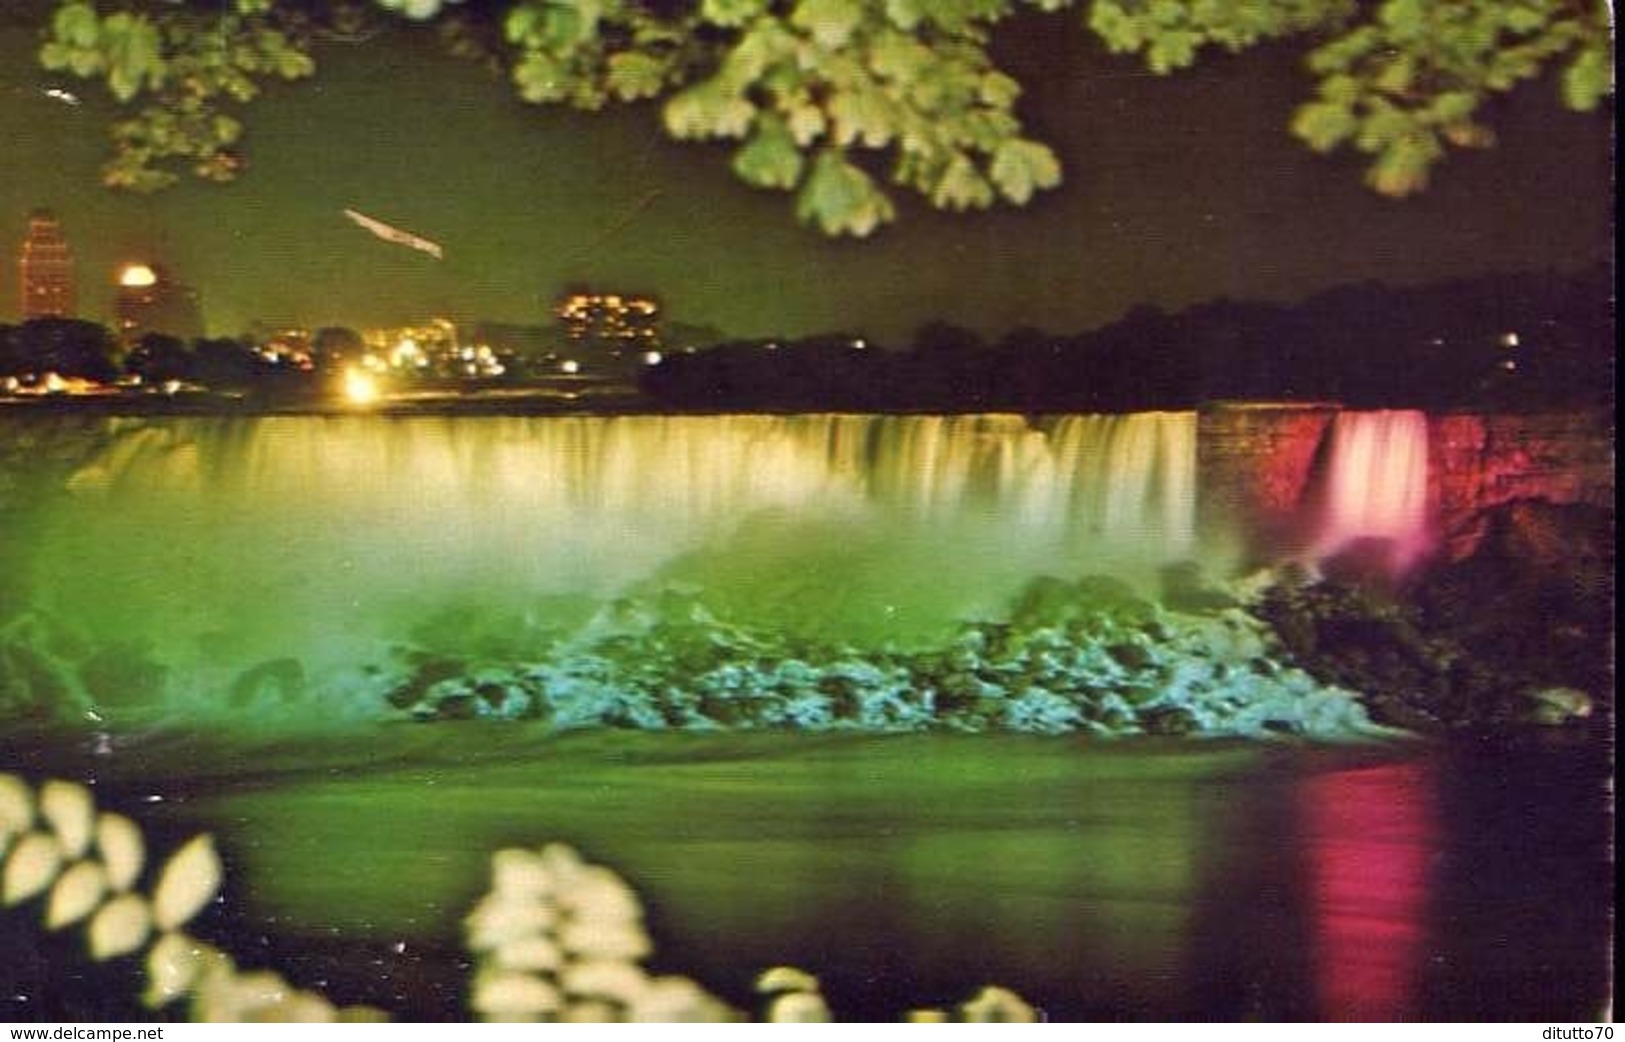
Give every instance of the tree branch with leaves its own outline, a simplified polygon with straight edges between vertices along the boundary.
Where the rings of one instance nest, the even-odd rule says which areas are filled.
[[[58,0],[39,56],[44,68],[102,83],[130,113],[112,126],[113,153],[102,179],[114,187],[150,192],[172,184],[187,170],[209,181],[231,181],[243,170],[241,109],[270,81],[310,78],[324,40],[367,41],[389,19],[435,25],[452,52],[506,71],[523,100],[595,111],[613,104],[658,101],[665,131],[675,139],[732,142],[731,170],[749,186],[793,193],[796,217],[830,235],[866,236],[897,216],[892,191],[913,191],[940,210],[961,211],[1025,203],[1063,178],[1060,163],[1048,145],[1027,136],[1017,110],[1022,85],[996,65],[988,48],[1000,23],[1021,15],[1076,7],[1110,51],[1139,57],[1156,74],[1175,73],[1214,49],[1239,52],[1270,39],[1301,38],[1317,87],[1291,118],[1292,132],[1319,153],[1350,149],[1368,156],[1366,180],[1379,193],[1400,198],[1419,191],[1451,148],[1488,147],[1495,139],[1483,112],[1494,98],[1555,71],[1564,103],[1576,111],[1595,111],[1612,90],[1610,14],[1603,0],[1251,0],[541,0],[514,0],[468,7],[456,0]]]

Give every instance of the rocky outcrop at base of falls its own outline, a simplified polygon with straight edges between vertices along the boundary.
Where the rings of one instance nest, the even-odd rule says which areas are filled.
[[[692,594],[670,590],[646,600],[620,602],[572,637],[533,650],[527,661],[469,661],[422,649],[402,649],[396,668],[380,678],[393,706],[422,720],[509,718],[545,720],[560,728],[601,725],[661,729],[787,728],[811,730],[1076,732],[1104,736],[1192,734],[1247,736],[1286,734],[1340,738],[1377,733],[1352,693],[1318,683],[1302,670],[1283,664],[1280,646],[1264,624],[1238,607],[1214,605],[1204,612],[1171,610],[1143,599],[1119,582],[1094,577],[1075,582],[1043,577],[1030,585],[1004,620],[967,623],[945,644],[921,650],[864,649],[792,638],[716,617]]]
[[[1600,507],[1524,500],[1487,509],[1477,521],[1482,533],[1472,556],[1425,570],[1397,589],[1358,580],[1356,571],[1318,582],[1285,579],[1264,592],[1254,609],[1271,624],[1293,660],[1322,682],[1358,690],[1374,721],[1421,731],[1612,719],[1613,512]]]

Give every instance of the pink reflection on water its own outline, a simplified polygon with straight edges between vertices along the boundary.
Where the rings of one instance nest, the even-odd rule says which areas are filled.
[[[1404,573],[1429,550],[1428,515],[1428,426],[1425,414],[1411,409],[1339,413],[1331,426],[1325,466],[1321,522],[1310,553],[1318,562],[1362,546],[1382,546],[1381,560],[1373,562],[1392,574]]]
[[[1396,1021],[1416,1018],[1420,1011],[1419,985],[1430,886],[1429,867],[1439,843],[1432,804],[1431,781],[1425,765],[1404,763],[1332,773],[1307,779],[1298,792],[1299,817],[1304,831],[1310,901],[1309,915],[1314,978],[1321,1019],[1336,1021]]]

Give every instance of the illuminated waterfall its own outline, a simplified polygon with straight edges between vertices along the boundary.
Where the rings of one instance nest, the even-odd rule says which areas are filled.
[[[43,538],[30,559],[40,609],[154,652],[174,682],[222,684],[254,664],[293,661],[273,675],[309,678],[354,665],[445,615],[501,612],[545,632],[562,603],[602,602],[678,582],[724,596],[735,616],[787,627],[814,618],[823,637],[850,621],[869,626],[867,638],[884,640],[949,620],[997,613],[1033,576],[1106,572],[1134,579],[1191,552],[1196,419],[1190,412],[1027,420],[1013,415],[934,416],[318,417],[160,418],[110,421],[99,448],[40,517]]]
[[[1424,554],[1429,546],[1428,513],[1428,433],[1426,416],[1419,411],[1389,410],[1339,413],[1331,425],[1323,478],[1320,527],[1311,549],[1311,558],[1322,561],[1370,540],[1381,543],[1381,563],[1394,572],[1404,572]]]

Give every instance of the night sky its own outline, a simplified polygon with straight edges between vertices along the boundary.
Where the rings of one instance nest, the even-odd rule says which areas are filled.
[[[211,334],[236,334],[255,322],[367,326],[449,315],[461,321],[547,322],[546,307],[566,283],[658,294],[670,318],[747,336],[843,330],[898,344],[923,321],[942,318],[992,334],[1023,324],[1065,333],[1099,326],[1141,302],[1174,308],[1217,297],[1295,299],[1341,282],[1375,279],[1401,285],[1490,271],[1581,267],[1611,256],[1609,119],[1563,112],[1549,83],[1527,88],[1497,112],[1498,148],[1451,156],[1422,197],[1394,203],[1364,189],[1356,157],[1315,157],[1288,135],[1290,110],[1310,89],[1293,51],[1276,49],[1211,60],[1180,76],[1153,78],[1132,61],[1106,56],[1070,13],[1008,22],[998,39],[1005,66],[1029,88],[1021,107],[1033,133],[1057,148],[1067,182],[1024,209],[944,216],[899,193],[901,220],[865,242],[832,242],[794,222],[788,195],[749,189],[727,171],[728,148],[667,141],[651,105],[592,116],[519,102],[508,82],[442,54],[422,32],[400,27],[364,46],[324,46],[316,79],[273,87],[247,110],[249,171],[230,187],[188,182],[151,198],[108,191],[97,183],[111,107],[102,88],[45,74],[34,60],[35,32],[11,17],[0,32],[0,232],[9,260],[0,291],[0,322],[18,315],[14,258],[30,208],[54,208],[78,257],[82,315],[107,318],[113,265],[125,259],[155,260],[201,291]],[[446,260],[376,240],[340,215],[348,206],[443,243]],[[76,108],[45,96],[47,87],[69,87],[86,100]]]

